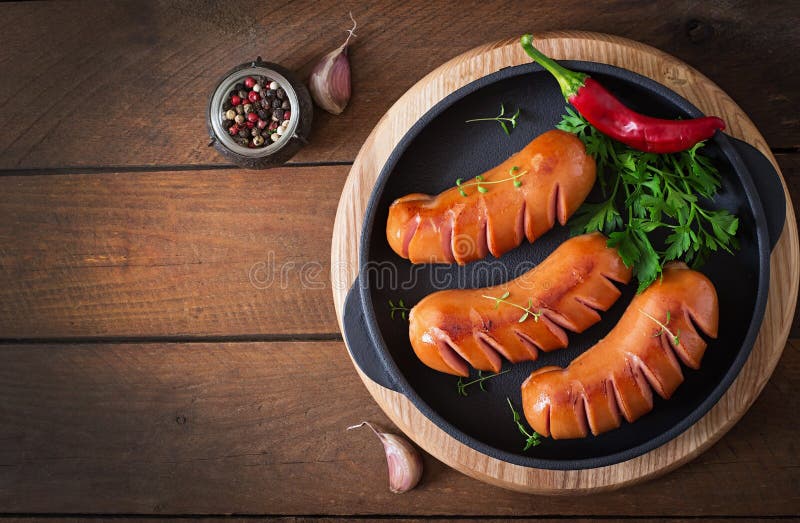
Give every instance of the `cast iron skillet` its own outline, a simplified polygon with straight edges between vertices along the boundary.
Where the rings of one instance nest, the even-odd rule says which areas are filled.
[[[362,233],[358,276],[345,302],[344,332],[351,355],[363,372],[376,383],[405,395],[418,410],[455,439],[484,454],[517,465],[560,470],[593,468],[621,462],[645,453],[676,437],[710,410],[736,377],[752,348],[764,314],[769,284],[769,255],[784,223],[785,201],[779,177],[768,160],[751,146],[720,133],[705,147],[723,173],[723,186],[714,205],[728,209],[740,216],[740,250],[733,256],[723,253],[712,258],[700,269],[714,282],[720,297],[720,336],[710,342],[700,370],[684,369],[685,381],[668,402],[656,397],[654,410],[637,421],[597,437],[559,441],[545,439],[543,444],[523,453],[523,439],[514,424],[506,400],[507,396],[521,413],[520,386],[533,369],[546,365],[564,366],[606,334],[614,326],[635,292],[635,282],[623,287],[623,295],[599,323],[581,334],[570,334],[568,349],[541,354],[537,361],[503,366],[511,371],[488,382],[486,393],[473,386],[468,398],[457,395],[457,378],[431,370],[416,359],[408,339],[407,321],[390,318],[388,299],[412,305],[436,289],[495,285],[514,278],[546,257],[569,236],[569,228],[558,226],[531,245],[527,242],[498,259],[491,258],[465,266],[427,265],[414,266],[391,251],[384,233],[390,202],[413,191],[434,194],[453,186],[457,177],[468,179],[494,166],[525,146],[534,137],[555,127],[566,106],[554,79],[534,63],[505,69],[478,80],[451,94],[423,116],[405,135],[387,161],[371,195]],[[569,61],[563,63],[571,69],[589,73],[636,110],[650,115],[670,118],[702,116],[699,110],[667,88],[649,79],[612,66],[587,62]],[[465,124],[466,119],[495,114],[502,102],[509,113],[521,107],[520,125],[508,137],[495,122]]]

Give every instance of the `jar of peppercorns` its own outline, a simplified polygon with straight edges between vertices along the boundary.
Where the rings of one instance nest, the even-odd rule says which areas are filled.
[[[267,168],[281,165],[293,156],[306,143],[313,117],[313,108],[308,89],[290,71],[276,64],[262,61],[260,57],[254,61],[239,65],[227,73],[218,83],[211,96],[208,107],[207,123],[212,145],[225,157],[240,166],[248,168]]]

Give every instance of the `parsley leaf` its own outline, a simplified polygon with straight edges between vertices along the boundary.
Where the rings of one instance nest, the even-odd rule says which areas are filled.
[[[578,234],[599,231],[608,236],[608,245],[617,249],[626,266],[632,267],[639,284],[639,293],[660,277],[663,264],[672,260],[682,260],[697,268],[713,253],[721,250],[730,253],[738,248],[737,234],[739,219],[726,209],[714,210],[704,206],[714,198],[721,185],[721,178],[718,170],[710,159],[702,153],[703,141],[683,152],[671,154],[654,154],[634,150],[601,133],[571,108],[567,106],[566,113],[556,128],[576,134],[596,161],[598,178],[603,198],[601,202],[585,202],[570,221],[571,232]]]

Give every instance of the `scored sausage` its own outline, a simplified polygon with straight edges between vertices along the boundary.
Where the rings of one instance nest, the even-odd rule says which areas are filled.
[[[484,173],[481,181],[472,179],[434,196],[423,194],[410,194],[398,199],[391,205],[387,222],[387,240],[397,254],[413,263],[457,263],[462,265],[483,258],[490,252],[496,257],[518,246],[525,237],[532,242],[550,230],[557,220],[563,225],[583,202],[593,187],[596,176],[594,159],[586,154],[584,144],[573,134],[553,129],[540,135],[519,152],[498,166]]]
[[[678,262],[665,267],[662,279],[634,298],[618,323],[607,336],[564,368],[549,366],[534,371],[522,386],[522,400],[525,417],[532,428],[541,435],[561,439],[586,437],[590,431],[595,435],[620,427],[622,417],[631,423],[654,408],[652,390],[667,400],[684,380],[680,362],[693,369],[698,369],[707,345],[696,329],[715,339],[718,331],[718,298],[713,284],[701,273],[688,269],[685,264]]]
[[[563,243],[537,266],[514,280],[494,287],[438,291],[424,298],[410,312],[409,336],[413,349],[423,363],[438,371],[468,377],[470,365],[476,369],[498,372],[502,365],[501,355],[512,363],[536,359],[540,350],[549,351],[567,346],[566,330],[581,332],[600,320],[597,310],[607,310],[622,294],[611,281],[626,283],[631,279],[631,270],[626,268],[615,249],[607,247],[605,237],[598,232],[572,238]]]

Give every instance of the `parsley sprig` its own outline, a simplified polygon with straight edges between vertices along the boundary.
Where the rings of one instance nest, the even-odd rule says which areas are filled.
[[[601,231],[609,237],[608,245],[617,248],[626,266],[632,266],[639,283],[638,292],[642,291],[660,276],[663,265],[670,260],[682,260],[695,267],[699,266],[714,252],[721,250],[731,253],[739,247],[735,237],[739,223],[738,218],[725,209],[713,210],[703,205],[713,199],[721,185],[719,171],[701,151],[704,143],[700,142],[687,151],[671,154],[656,154],[637,151],[601,133],[569,107],[557,128],[576,134],[584,143],[588,154],[595,158],[603,201],[583,204],[570,222],[575,233]],[[653,239],[664,237],[654,245]]]

